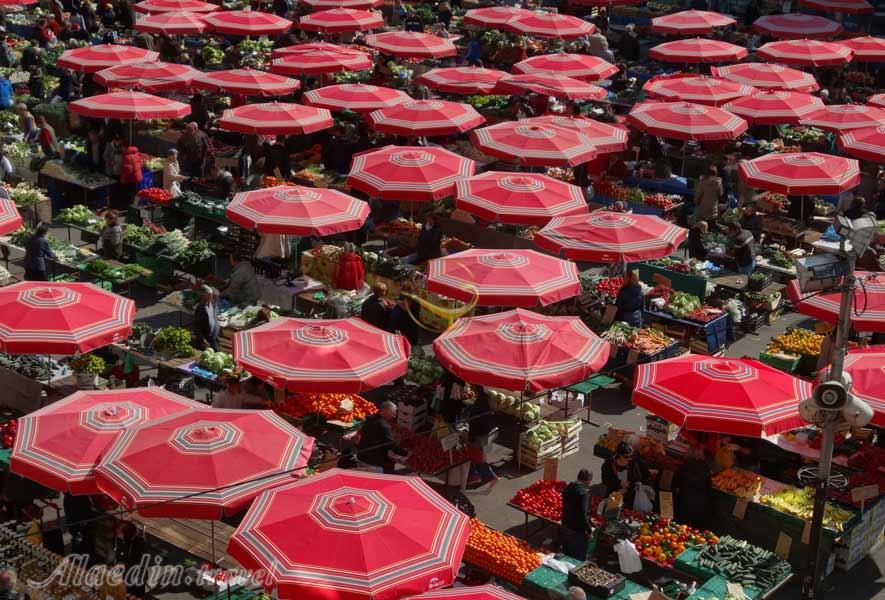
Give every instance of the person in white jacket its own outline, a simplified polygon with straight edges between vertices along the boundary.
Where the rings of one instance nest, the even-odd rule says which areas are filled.
[[[178,159],[178,151],[173,148],[167,152],[167,156],[163,166],[163,188],[174,197],[180,195],[182,191],[179,184],[189,178],[181,174]]]

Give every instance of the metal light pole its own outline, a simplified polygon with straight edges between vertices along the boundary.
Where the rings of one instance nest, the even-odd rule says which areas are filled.
[[[804,600],[812,600],[817,598],[824,571],[822,564],[826,562],[826,557],[821,557],[820,546],[827,492],[829,485],[836,427],[842,419],[841,413],[831,413],[822,427],[823,435],[815,488],[815,499],[811,527],[806,571],[802,584],[802,595]],[[840,311],[834,341],[830,353],[831,358],[827,381],[841,381],[850,328],[850,314],[853,304],[856,279],[853,274],[855,261],[852,255],[849,259],[849,274],[844,277],[841,290]]]

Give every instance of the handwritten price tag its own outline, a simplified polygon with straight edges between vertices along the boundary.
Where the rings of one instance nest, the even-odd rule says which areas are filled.
[[[745,499],[739,498],[736,502],[733,511],[733,515],[738,519],[743,520],[745,516],[748,506],[749,502]]]
[[[788,560],[792,542],[792,538],[784,532],[780,532],[776,543],[775,554],[784,560]]]
[[[448,451],[457,448],[460,442],[460,435],[457,433],[453,433],[442,438],[440,441],[443,451]]]
[[[666,491],[659,491],[660,512],[661,516],[667,518],[672,519],[674,515],[673,496],[672,492]]]

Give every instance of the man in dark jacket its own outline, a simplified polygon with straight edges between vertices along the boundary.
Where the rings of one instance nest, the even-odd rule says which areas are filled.
[[[199,302],[195,308],[193,327],[196,348],[202,350],[211,349],[218,350],[218,340],[220,332],[220,326],[217,319],[219,313],[217,295],[214,289],[204,285]]]
[[[578,472],[577,480],[568,484],[562,491],[562,503],[561,540],[563,552],[569,556],[582,561],[586,559],[588,542],[588,538],[591,528],[589,513],[590,508],[589,489],[592,479],[591,473],[586,469],[582,469]]]
[[[696,447],[690,447],[687,457],[675,475],[674,483],[676,520],[681,523],[693,526],[702,530],[707,529],[709,525],[708,518],[711,483],[711,471],[705,460],[703,449]]]
[[[410,10],[407,14],[404,25],[404,30],[408,32],[423,32],[424,27],[421,19],[414,11]]]
[[[40,223],[32,236],[27,243],[24,261],[25,276],[25,280],[30,281],[48,281],[46,259],[54,260],[55,256],[46,237],[50,228],[44,223]]]
[[[404,458],[409,455],[406,451],[397,445],[393,437],[391,422],[396,418],[397,406],[392,402],[387,401],[382,404],[379,412],[368,417],[360,431],[360,440],[358,445],[359,455],[359,460],[370,465],[381,467],[386,474],[393,474],[395,470],[395,462],[391,455]]]
[[[626,442],[621,442],[616,450],[615,454],[604,461],[601,469],[602,475],[602,482],[606,488],[606,493],[620,492],[624,494],[624,507],[632,508],[635,494],[635,484],[649,480],[649,471],[630,444]]]
[[[366,322],[380,329],[387,330],[390,319],[390,310],[385,297],[387,293],[387,285],[381,281],[374,283],[373,290],[373,294],[362,304],[360,316]]]

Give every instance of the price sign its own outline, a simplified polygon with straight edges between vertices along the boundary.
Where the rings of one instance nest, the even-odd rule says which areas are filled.
[[[660,481],[660,489],[667,491],[671,490],[674,473],[669,470],[665,470],[661,472]]]
[[[779,557],[788,562],[792,542],[792,538],[784,532],[780,532],[776,543],[775,554]]]
[[[743,520],[745,516],[749,501],[745,499],[739,498],[736,502],[733,511],[733,515],[738,519]]]
[[[608,305],[605,309],[605,311],[602,317],[602,324],[607,325],[611,324],[614,320],[618,310],[615,305]]]
[[[879,494],[879,485],[868,485],[866,486],[856,487],[851,490],[851,497],[854,502],[862,502],[876,498]]]
[[[546,460],[544,464],[543,479],[549,481],[553,481],[558,479],[558,471],[559,459],[555,458],[551,458]]]
[[[666,518],[672,519],[674,515],[673,498],[672,492],[666,491],[659,491],[660,515]]]
[[[454,433],[441,438],[441,444],[443,451],[448,451],[457,448],[460,442],[460,436],[458,433]]]
[[[726,587],[728,596],[738,599],[745,600],[746,598],[743,588],[741,584],[737,583],[727,582]]]
[[[801,542],[806,545],[810,543],[811,529],[811,525],[812,525],[810,521],[806,521],[805,524],[802,535]]]
[[[631,349],[628,353],[627,360],[626,358],[626,363],[631,365],[636,363],[639,357],[639,353],[636,349]]]

